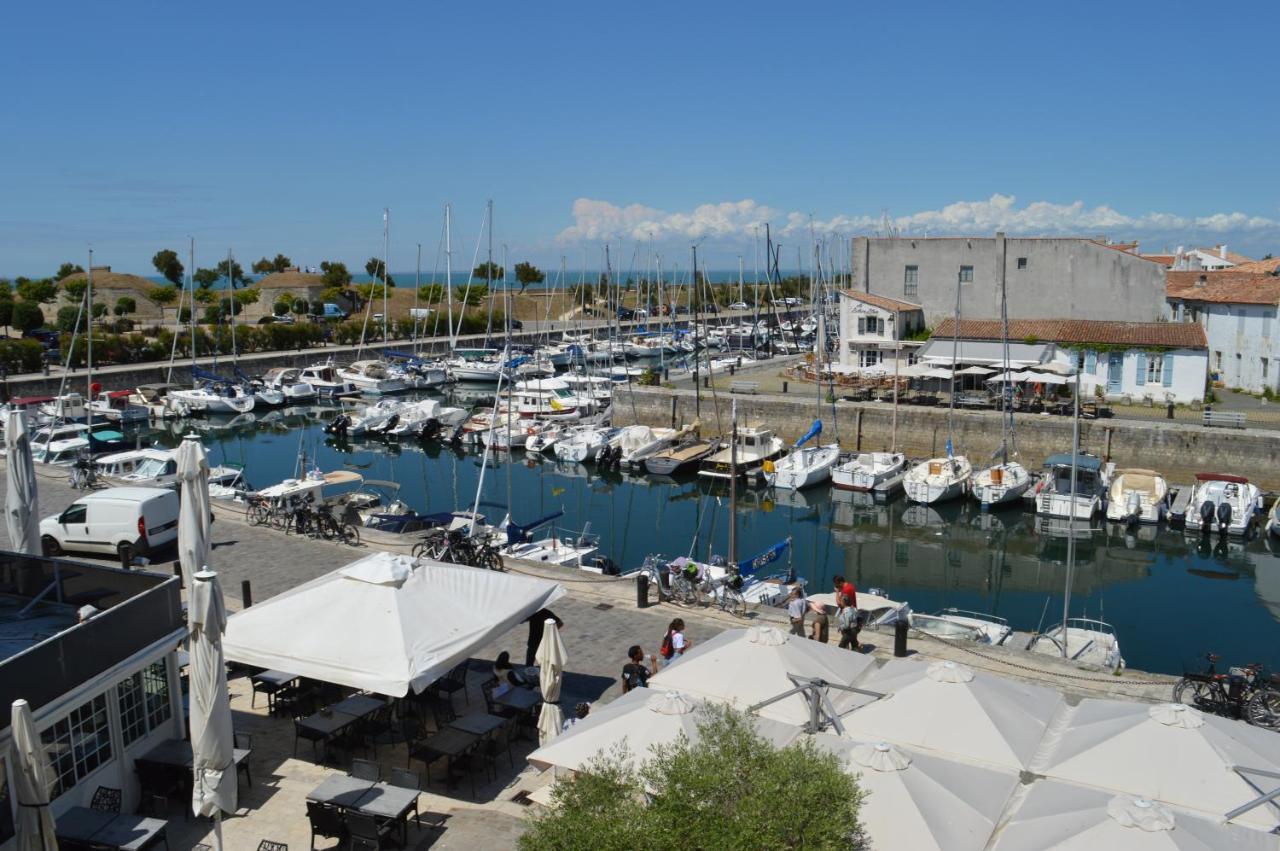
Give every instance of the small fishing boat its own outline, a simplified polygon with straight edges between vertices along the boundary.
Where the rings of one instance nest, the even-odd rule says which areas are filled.
[[[1262,510],[1263,501],[1260,489],[1246,478],[1238,475],[1215,473],[1201,473],[1197,475],[1185,516],[1185,529],[1194,532],[1208,532],[1214,530],[1230,535],[1247,535]]]
[[[644,469],[650,474],[662,476],[671,476],[694,467],[720,449],[720,441],[695,436],[684,439],[670,448],[644,459]]]
[[[1075,456],[1075,490],[1073,496],[1071,478],[1073,463],[1071,453],[1051,455],[1045,462],[1046,472],[1034,490],[1037,515],[1078,520],[1089,520],[1103,509],[1103,504],[1109,485],[1109,465],[1105,466],[1097,456],[1081,454]]]
[[[1027,469],[1017,461],[1007,461],[981,470],[972,478],[971,493],[984,507],[1017,502],[1033,484],[1033,478]]]
[[[1003,645],[1012,633],[1012,629],[1004,618],[984,613],[952,608],[947,608],[931,614],[910,612],[909,623],[912,628],[936,638],[954,641],[968,641],[995,646]]]
[[[737,429],[737,449],[727,445],[702,461],[697,475],[713,479],[728,480],[733,474],[731,470],[736,462],[736,475],[751,480],[763,473],[765,462],[772,462],[781,457],[784,450],[784,443],[771,429],[747,426]]]
[[[601,427],[591,427],[575,433],[556,442],[553,449],[556,457],[559,461],[582,463],[589,460],[594,460],[609,443],[613,435],[613,429]]]
[[[373,395],[384,395],[402,392],[410,388],[407,381],[401,377],[393,375],[388,364],[380,360],[360,360],[337,370],[337,376],[355,386],[360,392]]]
[[[904,476],[903,485],[908,501],[929,505],[962,497],[968,488],[972,475],[972,468],[968,459],[963,455],[930,459],[914,466]]]
[[[118,423],[124,426],[146,424],[151,417],[148,407],[131,402],[132,394],[127,389],[118,391],[103,391],[85,406],[92,414],[94,419]]]
[[[903,453],[889,452],[856,453],[846,461],[835,466],[831,475],[833,487],[838,489],[862,492],[888,492],[900,486],[906,471],[906,457]]]
[[[341,376],[331,360],[324,363],[315,364],[302,368],[299,379],[312,387],[321,398],[334,398],[357,394],[359,391],[355,384]]]
[[[348,435],[357,438],[372,435],[384,434],[399,424],[401,410],[406,406],[403,401],[396,399],[381,399],[376,403],[365,407],[352,416],[346,428]]]
[[[767,461],[763,467],[766,484],[773,488],[795,491],[816,485],[829,480],[833,468],[839,460],[840,452],[838,443],[805,447],[805,443],[819,436],[822,430],[822,420],[816,420],[807,433],[797,440],[791,453],[777,461]]]
[[[454,358],[447,362],[449,372],[456,381],[478,383],[497,383],[504,375],[505,369],[497,351],[492,349],[456,349]]]
[[[164,383],[152,383],[137,386],[129,398],[129,403],[145,408],[152,419],[164,419],[189,416],[191,412],[188,405],[170,394],[176,389],[175,385]]]
[[[1155,524],[1163,521],[1168,505],[1169,490],[1166,480],[1158,472],[1142,469],[1125,469],[1117,472],[1110,485],[1106,510],[1107,519],[1114,522]]]
[[[1030,652],[1051,656],[1055,656],[1113,671],[1123,670],[1125,664],[1114,627],[1100,620],[1085,618],[1068,618],[1066,622],[1033,637],[1027,647]]]
[[[456,428],[467,419],[468,413],[465,409],[443,405],[438,399],[423,399],[405,403],[399,410],[399,422],[386,431],[386,435],[400,439],[407,437],[418,437],[430,431]]]
[[[280,367],[268,370],[261,380],[262,385],[267,389],[279,392],[283,397],[286,404],[294,404],[307,402],[317,397],[318,393],[315,387],[302,377],[302,370],[296,368]]]

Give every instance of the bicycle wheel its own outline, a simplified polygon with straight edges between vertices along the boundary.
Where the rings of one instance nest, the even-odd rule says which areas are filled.
[[[325,540],[334,540],[339,538],[341,534],[341,530],[336,520],[328,515],[321,515],[315,525],[319,537]]]
[[[249,507],[247,514],[247,519],[250,524],[255,526],[266,525],[270,520],[270,512],[264,505],[254,504]]]
[[[270,511],[270,523],[272,527],[282,531],[288,531],[294,518],[292,513],[286,510],[274,509]]]
[[[746,615],[746,602],[744,597],[740,591],[725,587],[722,592],[719,604],[722,610],[736,617],[742,617]]]
[[[427,542],[423,541],[414,545],[411,551],[411,556],[416,559],[421,558],[434,558],[432,551]]]
[[[698,601],[698,591],[695,584],[681,576],[673,587],[673,595],[677,601],[685,605],[695,605]]]
[[[342,523],[339,528],[338,532],[340,540],[344,543],[350,546],[358,546],[360,542],[359,528],[353,524],[347,523]]]
[[[1264,687],[1255,692],[1246,705],[1244,713],[1245,720],[1252,725],[1274,729],[1280,728],[1280,691]]]
[[[1202,680],[1183,677],[1174,687],[1172,697],[1174,703],[1183,704],[1207,711],[1212,711],[1211,707],[1215,702],[1210,684]]]

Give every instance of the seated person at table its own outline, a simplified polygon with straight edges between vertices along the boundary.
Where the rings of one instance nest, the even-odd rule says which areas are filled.
[[[499,680],[499,685],[494,691],[495,696],[500,696],[514,686],[523,688],[531,686],[522,671],[514,668],[510,661],[509,651],[502,651],[495,660],[494,669],[494,677]]]

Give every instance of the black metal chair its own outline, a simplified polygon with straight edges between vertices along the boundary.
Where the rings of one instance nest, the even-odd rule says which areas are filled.
[[[495,688],[500,682],[496,677],[481,684],[481,690],[485,702],[486,710],[489,714],[504,718],[516,718],[521,713],[517,709],[499,704],[495,701],[493,693]]]
[[[391,768],[388,779],[390,785],[400,788],[421,791],[421,776],[415,772],[397,768]],[[422,820],[417,799],[415,799],[412,811],[414,820],[421,828]]]
[[[375,757],[377,756],[377,741],[380,736],[384,736],[393,730],[391,718],[392,706],[387,704],[365,718],[360,719],[356,725],[356,732],[368,741]]]
[[[297,746],[299,740],[306,740],[311,742],[313,747],[313,758],[318,755],[318,750],[317,745],[325,741],[327,737],[324,733],[305,727],[301,723],[304,719],[299,716],[295,716],[294,721],[295,738],[294,749],[294,756],[297,757]]]
[[[99,786],[95,791],[90,805],[90,809],[119,814],[122,806],[122,791],[117,788]]]
[[[381,772],[380,765],[375,761],[363,759],[353,759],[351,765],[350,776],[359,779],[375,783],[381,781]]]
[[[340,845],[346,841],[348,833],[341,811],[313,801],[307,801],[306,806],[311,832],[311,847],[314,851],[314,842],[317,837],[338,839]]]
[[[249,757],[252,755],[252,735],[234,730],[233,734],[234,748],[247,751],[249,752],[243,760],[237,764],[238,771],[243,772],[246,778],[247,785],[252,786],[252,782]]]
[[[469,695],[467,691],[467,681],[468,663],[464,661],[428,687],[429,691],[445,699],[452,708],[453,695],[459,692],[463,693],[465,701],[469,706]]]
[[[394,827],[391,823],[380,824],[373,817],[354,811],[346,811],[344,817],[347,830],[349,834],[352,849],[371,849],[375,851],[394,845],[394,841],[390,838]]]

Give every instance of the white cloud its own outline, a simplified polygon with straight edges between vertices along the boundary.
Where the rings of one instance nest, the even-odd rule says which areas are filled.
[[[994,194],[987,200],[954,202],[941,208],[889,218],[890,224],[903,234],[968,234],[983,235],[999,230],[1017,234],[1064,235],[1124,231],[1114,236],[1192,231],[1223,234],[1280,231],[1280,221],[1238,212],[1191,216],[1160,212],[1126,214],[1106,205],[1090,207],[1078,200],[1066,204],[1038,200],[1019,207],[1014,196]],[[781,226],[779,233],[786,235],[806,232],[811,226],[817,233],[869,233],[882,229],[883,217],[864,214],[840,214],[824,220],[814,220],[800,212],[783,213],[750,199],[701,205],[688,212],[669,212],[637,204],[621,207],[602,200],[578,198],[573,205],[574,224],[561,232],[560,241],[601,240],[619,238],[656,240],[743,237],[752,235],[754,228],[768,221]]]

